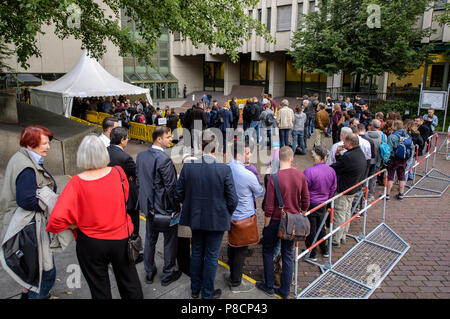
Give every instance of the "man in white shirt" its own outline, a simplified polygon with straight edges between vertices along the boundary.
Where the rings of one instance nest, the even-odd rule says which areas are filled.
[[[107,148],[110,144],[110,134],[112,129],[119,126],[118,119],[114,117],[107,117],[103,120],[102,125],[103,132],[99,136],[99,137],[105,145]]]
[[[336,154],[338,147],[342,146],[341,149],[340,155],[342,155],[345,153],[346,149],[343,148],[344,142],[346,136],[353,133],[352,129],[348,127],[342,127],[340,137],[341,141],[338,142],[332,145],[331,149],[328,154],[328,157],[326,163],[329,167],[330,166],[336,162],[335,154]]]

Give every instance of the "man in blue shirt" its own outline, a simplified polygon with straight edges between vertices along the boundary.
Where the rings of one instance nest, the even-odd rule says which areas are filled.
[[[245,168],[244,160],[245,162],[244,147],[243,142],[239,141],[234,141],[234,147],[233,151],[234,155],[234,159],[229,165],[231,169],[235,186],[238,199],[238,204],[231,217],[232,221],[237,221],[249,218],[256,214],[254,202],[254,198],[262,197],[264,194],[264,189],[260,184],[254,173]],[[239,292],[249,290],[255,287],[252,285],[246,285],[241,284],[243,268],[246,256],[248,256],[248,246],[236,247],[229,246],[228,247],[228,261],[230,268],[230,276],[226,275],[226,281],[233,292]]]

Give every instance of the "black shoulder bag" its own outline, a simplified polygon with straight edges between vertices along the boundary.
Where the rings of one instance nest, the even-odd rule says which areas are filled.
[[[285,240],[296,241],[301,241],[306,239],[310,232],[310,223],[308,218],[302,214],[296,214],[285,212],[284,208],[284,204],[279,187],[278,179],[276,174],[272,174],[273,178],[275,190],[279,205],[282,211],[281,216],[278,232],[278,237]]]
[[[114,165],[114,167],[117,171],[121,180],[122,188],[124,197],[125,209],[125,220],[127,227],[128,238],[127,251],[129,260],[131,263],[135,263],[135,262],[143,248],[141,237],[139,235],[135,235],[131,236],[129,231],[126,208],[127,208],[126,197],[124,188],[123,183],[124,179],[122,177],[119,170]]]

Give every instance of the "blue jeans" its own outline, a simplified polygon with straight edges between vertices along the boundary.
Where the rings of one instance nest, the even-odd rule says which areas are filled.
[[[292,139],[293,137],[292,145],[292,149],[295,155],[297,144],[298,143],[302,151],[302,153],[306,153],[306,149],[304,141],[304,131],[297,130],[293,130],[292,133]]]
[[[331,113],[329,118],[330,120],[330,124],[327,131],[326,135],[329,136],[330,136],[330,135],[332,131],[332,123],[333,119]]]
[[[190,264],[191,286],[191,290],[194,292],[201,292],[202,298],[205,299],[211,299],[214,292],[214,282],[218,265],[218,257],[224,232],[222,231],[214,231],[192,230],[192,251]]]
[[[314,116],[313,114],[309,120],[308,125],[307,137],[308,137],[309,139],[314,131],[314,126],[315,116],[316,116],[314,113]]]
[[[289,137],[291,129],[279,129],[280,141],[280,148],[284,146],[290,145],[289,144]]]
[[[267,136],[270,146],[272,143],[272,127],[262,127],[261,130],[261,148],[264,149],[267,145],[266,140],[266,136]]]
[[[42,272],[42,276],[40,288],[40,292],[38,293],[29,290],[28,295],[29,299],[44,299],[48,297],[49,297],[49,292],[53,286],[55,282],[56,278],[56,270],[55,265],[51,270]]]
[[[256,142],[259,143],[260,128],[261,122],[262,121],[251,121],[249,129],[249,136],[250,138],[253,137],[254,133],[255,128],[257,133],[257,138]]]
[[[273,267],[274,250],[279,239],[277,234],[280,221],[271,220],[269,226],[264,227],[262,234],[263,238],[263,254],[264,276],[265,285],[270,289],[274,289],[274,265]],[[289,295],[290,291],[290,286],[292,281],[293,267],[293,243],[295,242],[281,239],[281,246],[282,268],[280,294],[284,297]]]

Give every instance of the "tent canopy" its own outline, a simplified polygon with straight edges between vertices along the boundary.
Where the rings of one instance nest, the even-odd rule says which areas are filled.
[[[47,110],[70,117],[73,99],[75,97],[98,97],[128,95],[145,95],[150,103],[153,104],[149,93],[149,89],[138,87],[122,81],[116,78],[109,73],[93,58],[89,56],[86,50],[72,70],[56,81],[40,86],[31,89],[31,103]]]

